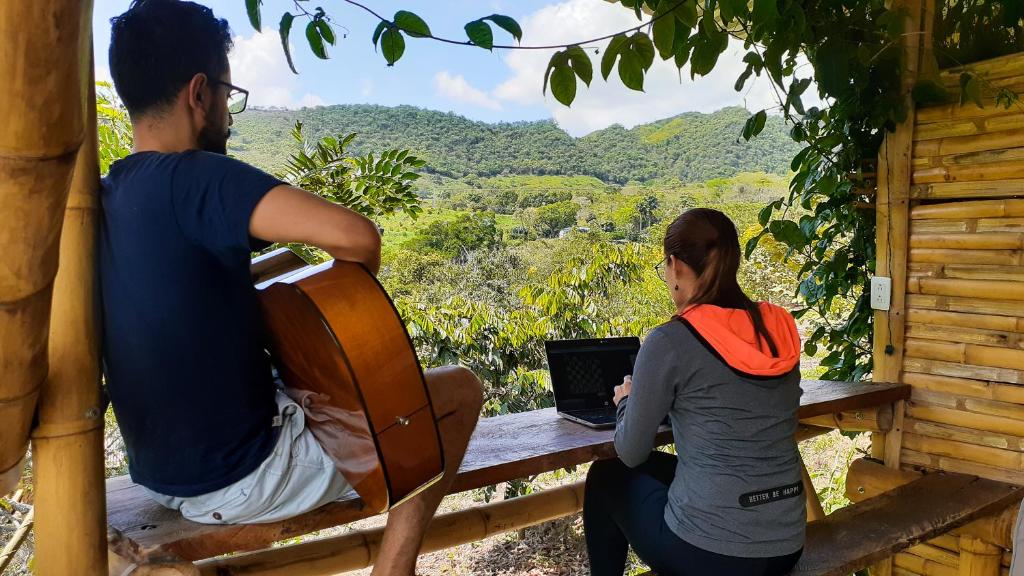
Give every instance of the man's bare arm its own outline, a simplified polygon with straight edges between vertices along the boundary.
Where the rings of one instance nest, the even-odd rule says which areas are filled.
[[[310,193],[288,185],[279,185],[266,194],[257,205],[250,218],[250,235],[269,242],[296,242],[308,244],[322,249],[336,259],[362,263],[375,275],[379,271],[381,239],[376,225],[365,217],[349,209],[339,206]]]

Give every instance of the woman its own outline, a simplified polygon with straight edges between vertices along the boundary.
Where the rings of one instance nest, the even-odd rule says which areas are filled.
[[[679,216],[668,228],[664,242],[664,261],[657,266],[677,308],[677,315],[648,334],[636,361],[633,376],[616,388],[617,424],[614,443],[619,458],[595,463],[588,474],[584,510],[584,527],[593,576],[622,575],[629,545],[660,576],[768,576],[788,574],[803,550],[806,516],[799,455],[794,437],[801,391],[799,370],[800,342],[793,318],[781,307],[749,300],[737,283],[740,249],[735,225],[722,213],[711,209],[692,209]],[[669,415],[679,457],[652,451],[658,424]]]

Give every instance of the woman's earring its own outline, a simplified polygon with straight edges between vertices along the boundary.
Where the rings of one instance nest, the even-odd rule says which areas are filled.
[[[678,291],[679,287],[677,283],[674,287],[674,290],[677,291]]]

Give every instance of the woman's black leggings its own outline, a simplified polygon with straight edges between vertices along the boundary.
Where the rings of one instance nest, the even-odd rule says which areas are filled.
[[[630,543],[638,556],[659,576],[782,576],[788,573],[799,559],[801,551],[785,556],[766,558],[740,558],[713,553],[694,546],[676,536],[667,525],[664,518],[668,489],[675,475],[676,457],[662,452],[653,452],[647,462],[632,470],[617,459],[600,461],[593,464],[587,476],[583,516],[587,548],[592,576],[622,576]]]

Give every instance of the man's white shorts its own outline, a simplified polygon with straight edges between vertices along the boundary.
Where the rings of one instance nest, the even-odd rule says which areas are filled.
[[[152,498],[163,506],[180,511],[185,518],[197,522],[210,524],[261,523],[273,522],[296,516],[332,501],[354,496],[351,486],[338,472],[333,462],[306,426],[304,411],[289,397],[278,389],[276,396],[281,422],[279,435],[273,452],[257,469],[237,482],[216,491],[192,497],[173,497],[147,490]]]

